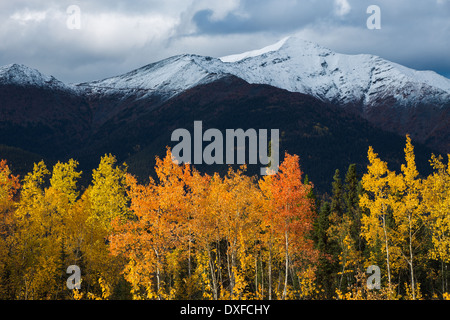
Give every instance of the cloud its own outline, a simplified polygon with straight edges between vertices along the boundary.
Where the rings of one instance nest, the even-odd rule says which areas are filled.
[[[23,24],[23,23],[32,22],[40,22],[46,19],[47,15],[47,11],[32,11],[28,9],[27,9],[16,12],[9,17],[12,19],[18,21]]]
[[[344,16],[348,14],[351,10],[351,7],[347,0],[335,0],[335,11],[336,15],[340,16]]]
[[[210,18],[211,21],[220,21],[227,17],[230,12],[235,12],[233,13],[239,15],[237,10],[240,5],[240,0],[230,0],[226,1],[216,2],[206,0],[196,0],[193,6],[200,8],[208,8],[211,13]]]
[[[315,0],[295,1],[283,1],[269,0],[263,1],[241,0],[238,7],[237,5],[219,20],[212,19],[214,13],[214,9],[207,7],[192,14],[192,21],[197,28],[197,33],[212,34],[246,33],[265,32],[284,32],[297,29],[332,15],[333,0],[321,0],[319,7]]]

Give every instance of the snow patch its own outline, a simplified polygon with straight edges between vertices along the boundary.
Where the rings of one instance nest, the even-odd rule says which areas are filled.
[[[255,50],[250,51],[239,54],[236,54],[222,57],[218,58],[223,62],[229,62],[229,63],[243,60],[247,58],[259,56],[270,52],[279,50],[283,45],[289,37],[287,37],[283,39],[274,44],[265,47],[261,49]]]

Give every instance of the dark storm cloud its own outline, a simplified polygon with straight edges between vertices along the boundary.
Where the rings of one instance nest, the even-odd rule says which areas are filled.
[[[240,1],[240,5],[235,11],[228,13],[222,20],[212,19],[213,11],[208,9],[198,11],[194,15],[192,19],[198,28],[198,33],[213,34],[222,34],[272,31],[270,32],[289,32],[323,19],[330,19],[333,15],[334,7],[334,2],[330,0],[324,0],[320,2],[320,6],[316,1],[288,1],[284,3],[280,1],[247,1]]]

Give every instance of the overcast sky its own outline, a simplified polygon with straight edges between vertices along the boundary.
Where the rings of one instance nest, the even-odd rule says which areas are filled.
[[[255,0],[100,0],[96,1],[36,0],[0,0],[0,64],[21,63],[66,82],[81,82],[95,80],[117,75],[176,54],[193,53],[218,57],[260,48],[273,43],[289,35],[296,34],[340,53],[371,53],[418,70],[434,70],[450,79],[450,0]],[[366,21],[372,15],[366,11],[369,5],[378,5],[381,10],[381,29],[368,29]],[[76,11],[68,10],[73,5],[80,9],[79,26]]]

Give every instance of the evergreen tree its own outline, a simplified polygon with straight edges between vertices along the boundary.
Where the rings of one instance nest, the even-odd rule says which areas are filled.
[[[334,295],[335,285],[335,277],[332,275],[337,272],[338,266],[337,259],[333,259],[333,257],[338,257],[339,252],[338,248],[334,242],[330,240],[327,231],[330,225],[329,218],[331,212],[330,201],[322,200],[314,227],[314,239],[316,244],[316,248],[321,252],[318,263],[316,274],[319,291],[319,298],[332,299]]]
[[[340,217],[342,217],[345,211],[345,207],[344,192],[341,178],[340,177],[340,172],[337,168],[333,177],[332,188],[332,196],[330,206],[330,211]]]
[[[359,205],[359,198],[361,195],[363,190],[356,169],[356,164],[351,164],[348,169],[345,179],[344,190],[344,200],[346,208],[346,212],[349,216],[352,221],[352,225],[350,230],[351,236],[355,242],[358,249],[361,253],[364,249],[363,240],[360,234],[361,232],[361,208]]]

